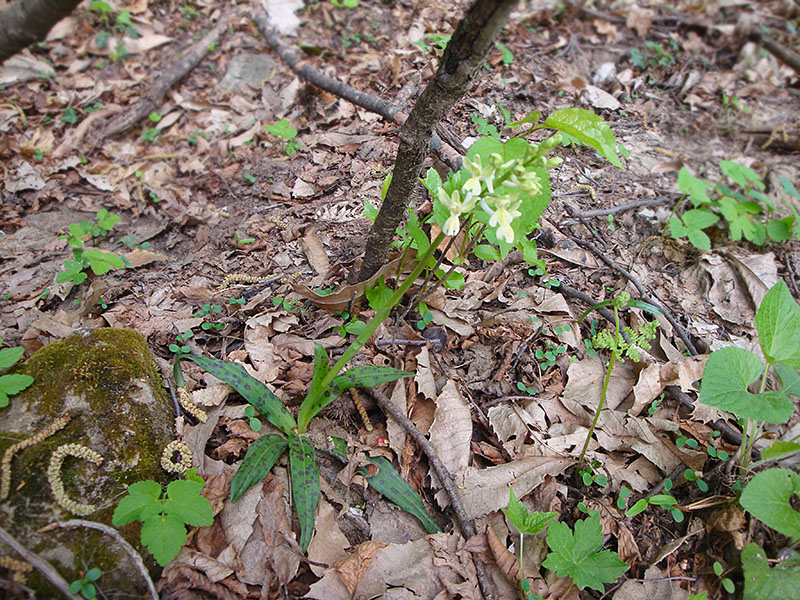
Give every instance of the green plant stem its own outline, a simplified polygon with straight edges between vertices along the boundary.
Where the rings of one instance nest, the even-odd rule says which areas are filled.
[[[318,387],[319,393],[327,389],[337,375],[341,372],[352,357],[366,344],[377,328],[389,315],[393,309],[401,300],[416,279],[423,271],[428,261],[445,237],[441,231],[423,255],[419,258],[416,266],[406,279],[395,291],[384,307],[377,311],[375,315],[367,324],[364,329],[350,345],[329,371]],[[298,423],[298,433],[305,433],[309,420],[304,419]]]

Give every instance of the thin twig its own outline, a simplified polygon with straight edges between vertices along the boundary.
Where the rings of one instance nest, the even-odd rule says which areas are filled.
[[[52,565],[45,559],[27,549],[10,534],[0,527],[0,541],[9,546],[26,561],[32,565],[57,589],[70,600],[80,600],[69,591],[69,585]]]
[[[608,208],[582,211],[571,207],[570,214],[577,218],[585,218],[611,215],[639,208],[673,203],[674,199],[666,197],[659,197],[657,198],[637,201],[626,204],[614,206]]]
[[[71,529],[80,528],[93,529],[101,532],[109,536],[116,541],[131,559],[134,565],[145,581],[152,600],[160,600],[154,584],[149,574],[139,553],[113,528],[101,523],[82,519],[71,519],[73,520],[55,522],[43,527],[39,532],[45,532],[57,528]]]
[[[365,391],[370,394],[383,411],[404,428],[426,455],[432,467],[450,500],[456,520],[465,538],[472,538],[475,534],[475,530],[457,494],[453,480],[448,470],[436,453],[431,443],[419,430],[410,419],[381,392],[375,388],[366,388]],[[495,600],[494,591],[483,563],[478,556],[473,555],[476,571],[481,589],[486,600]]]

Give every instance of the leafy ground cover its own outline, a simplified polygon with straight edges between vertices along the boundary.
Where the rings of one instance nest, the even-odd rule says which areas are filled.
[[[395,125],[299,80],[267,47],[252,21],[237,17],[204,61],[131,131],[107,139],[86,134],[147,93],[154,74],[216,26],[219,11],[202,3],[136,3],[126,8],[95,1],[58,26],[52,37],[0,70],[0,154],[4,170],[0,280],[3,368],[76,327],[131,327],[146,335],[168,378],[176,356],[197,355],[181,365],[183,382],[206,419],[184,414],[176,425],[205,484],[189,479],[162,490],[152,481],[122,490],[117,524],[142,521],[142,540],[165,567],[158,584],[165,597],[389,597],[399,588],[409,597],[480,597],[472,555],[482,558],[497,597],[613,598],[791,598],[800,563],[791,540],[797,539],[797,360],[800,203],[797,157],[784,151],[796,137],[798,76],[761,48],[733,34],[737,14],[749,15],[789,45],[796,44],[797,11],[784,2],[738,3],[736,13],[718,5],[597,4],[587,11],[556,4],[518,7],[471,91],[442,125],[470,161],[534,126],[541,116],[578,106],[602,115],[617,139],[589,146],[566,117],[550,174],[552,199],[533,235],[538,254],[510,250],[515,234],[497,205],[486,219],[497,232],[463,261],[450,249],[439,267],[449,282],[417,304],[410,293],[396,319],[387,320],[350,363],[354,373],[413,373],[384,389],[389,401],[423,433],[451,474],[476,535],[465,541],[455,532],[448,498],[418,442],[369,395],[342,383],[338,400],[314,401],[329,366],[365,328],[409,271],[401,248],[370,289],[346,285],[390,173],[396,147]],[[373,2],[306,2],[292,18],[275,17],[284,37],[301,48],[308,65],[408,110],[434,70],[466,2]],[[462,203],[439,160],[433,159],[400,238],[423,254],[440,229],[455,232]],[[73,584],[85,597],[114,594],[86,556],[87,574]],[[262,408],[247,394],[252,376],[282,408]],[[3,405],[25,384],[2,374]],[[487,163],[468,163],[480,191]],[[536,221],[532,197],[521,220]],[[299,472],[307,485],[290,488]],[[441,188],[447,200],[431,207]]]

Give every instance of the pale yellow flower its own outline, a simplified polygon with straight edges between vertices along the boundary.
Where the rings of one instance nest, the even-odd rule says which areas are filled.
[[[463,164],[471,176],[462,186],[464,190],[477,196],[481,194],[481,182],[486,182],[488,193],[493,193],[494,189],[493,186],[494,182],[495,168],[490,165],[483,168],[480,155],[475,155],[475,161],[464,158]]]
[[[460,226],[460,216],[470,211],[475,207],[478,198],[469,191],[462,201],[459,190],[454,190],[449,196],[444,189],[440,187],[437,193],[439,199],[442,204],[448,208],[450,215],[443,225],[442,231],[448,236],[452,236],[458,233]]]
[[[512,245],[514,241],[514,232],[511,224],[514,219],[522,215],[519,209],[522,201],[517,201],[512,206],[513,197],[509,196],[503,196],[497,198],[495,202],[495,210],[490,209],[485,203],[482,203],[483,208],[490,214],[489,227],[497,227],[496,233],[498,238],[503,240]]]

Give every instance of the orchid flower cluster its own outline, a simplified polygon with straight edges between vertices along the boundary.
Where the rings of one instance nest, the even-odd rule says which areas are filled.
[[[544,190],[543,178],[548,177],[544,170],[555,167],[562,163],[562,158],[546,158],[545,154],[561,143],[561,134],[557,133],[538,144],[530,143],[523,139],[513,138],[504,144],[490,138],[482,138],[490,141],[482,146],[491,150],[495,145],[499,151],[470,154],[464,159],[462,170],[452,175],[435,190],[434,199],[449,213],[442,225],[442,232],[448,236],[455,236],[460,230],[462,217],[473,214],[480,221],[486,222],[489,227],[495,229],[497,240],[513,245],[515,241],[514,220],[522,216],[527,201],[540,195]],[[479,207],[485,216],[472,212]]]

